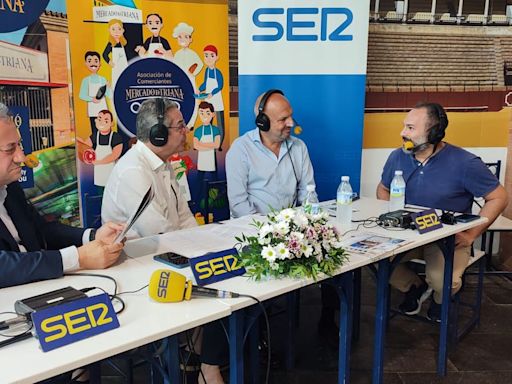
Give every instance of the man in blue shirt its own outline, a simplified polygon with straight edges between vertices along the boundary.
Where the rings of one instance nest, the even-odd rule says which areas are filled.
[[[306,185],[315,185],[313,169],[306,145],[303,141],[290,135],[295,123],[292,115],[293,109],[281,90],[272,89],[264,93],[257,98],[254,109],[257,127],[235,140],[226,155],[226,172],[229,203],[232,216],[237,217],[255,213],[266,214],[272,209],[278,210],[301,204],[307,195]],[[338,332],[334,320],[334,316],[338,300],[336,292],[329,285],[322,285],[322,312],[318,327],[319,333],[331,345],[335,345]]]
[[[474,198],[482,197],[486,200],[479,214],[489,219],[487,223],[457,234],[453,272],[452,295],[460,289],[462,283],[461,279],[469,260],[472,243],[497,217],[505,209],[507,202],[507,195],[505,190],[479,157],[458,147],[442,141],[448,122],[447,116],[442,106],[435,103],[420,103],[407,114],[401,134],[404,142],[403,148],[394,150],[385,164],[380,183],[377,188],[377,198],[389,201],[390,193],[390,186],[395,170],[402,170],[406,186],[406,203],[416,205],[458,212],[470,213]],[[442,298],[444,260],[441,250],[435,245],[427,245],[408,254],[401,262],[416,258],[424,258],[426,262],[426,283],[402,263],[396,267],[390,279],[390,284],[406,294],[405,299],[399,307],[403,313],[410,315],[419,313],[422,304],[433,291],[433,298],[427,316],[434,321],[440,321],[440,313]]]
[[[313,169],[306,146],[303,141],[290,135],[294,123],[291,106],[280,90],[271,90],[258,97],[255,106],[256,124],[262,120],[264,124],[248,132],[234,141],[226,156],[226,171],[229,203],[232,216],[237,217],[255,213],[267,214],[272,208],[277,210],[295,205],[305,198],[307,185],[315,185]]]

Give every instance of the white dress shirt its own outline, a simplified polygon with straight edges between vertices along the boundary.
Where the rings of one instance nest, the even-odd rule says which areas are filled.
[[[143,143],[138,141],[127,153],[118,160],[110,176],[104,191],[102,206],[102,222],[112,221],[121,223],[125,223],[137,208],[151,185],[155,194],[151,203],[137,220],[128,233],[128,238],[148,236],[196,226],[197,223],[188,206],[187,202],[179,192],[179,187],[175,179],[174,173],[170,164],[164,162]]]
[[[27,250],[22,243],[18,232],[15,226],[4,205],[5,199],[7,195],[6,185],[5,186],[0,187],[0,218],[18,245],[20,252],[27,252]],[[67,272],[79,269],[79,263],[78,250],[76,246],[71,246],[58,250],[61,254],[63,267],[63,271]],[[89,243],[90,229],[84,232],[82,238],[83,244]]]

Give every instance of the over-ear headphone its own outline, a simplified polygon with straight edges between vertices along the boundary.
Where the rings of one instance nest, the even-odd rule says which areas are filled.
[[[164,120],[165,108],[164,100],[161,98],[156,98],[157,123],[150,128],[149,139],[152,145],[159,147],[166,145],[168,141],[168,128],[163,124]]]
[[[258,113],[255,119],[255,123],[258,128],[262,131],[266,132],[270,130],[270,119],[263,111],[265,107],[267,101],[271,95],[275,94],[279,94],[284,95],[283,91],[276,89],[271,89],[264,93],[260,101],[258,108]]]
[[[448,119],[446,113],[444,109],[440,104],[436,103],[429,103],[428,106],[429,112],[433,112],[436,115],[438,122],[431,127],[428,136],[428,142],[435,145],[441,142],[445,135],[445,130],[448,125]]]

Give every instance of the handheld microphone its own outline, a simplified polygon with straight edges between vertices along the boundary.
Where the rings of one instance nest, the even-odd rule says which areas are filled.
[[[174,271],[166,269],[158,269],[152,273],[150,280],[148,292],[150,297],[154,300],[162,303],[173,302],[177,302],[190,299],[192,295],[197,296],[221,298],[235,298],[240,296],[236,293],[226,291],[208,288],[193,286],[191,280],[189,280],[183,275]]]

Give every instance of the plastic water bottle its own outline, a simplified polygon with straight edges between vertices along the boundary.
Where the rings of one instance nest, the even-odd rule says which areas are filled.
[[[389,212],[404,209],[405,203],[405,193],[406,185],[405,181],[403,177],[403,172],[400,170],[396,170],[395,175],[391,183],[390,187],[390,191]]]
[[[318,214],[320,211],[320,207],[317,195],[316,194],[314,185],[307,185],[306,190],[307,190],[307,194],[305,199],[302,205],[303,205],[303,209],[305,213],[314,214]]]
[[[351,186],[349,182],[349,176],[341,176],[341,182],[337,190],[337,201],[336,218],[337,224],[341,226],[343,230],[348,230],[351,228],[352,212],[352,190]]]

